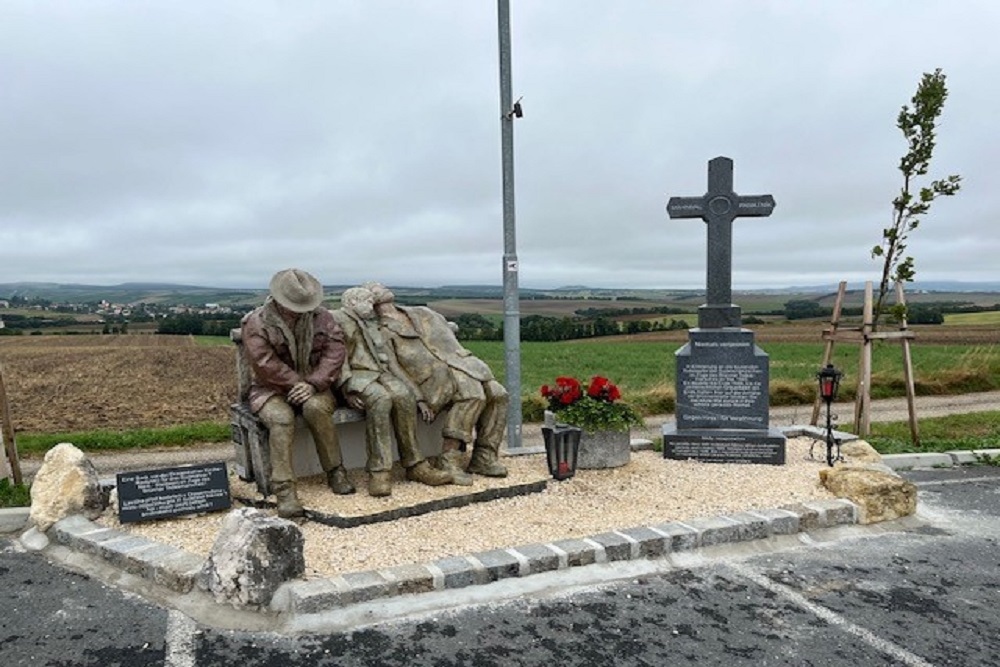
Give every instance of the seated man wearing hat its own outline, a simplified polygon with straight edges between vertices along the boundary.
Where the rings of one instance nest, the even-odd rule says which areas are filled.
[[[287,518],[304,515],[304,510],[298,497],[292,463],[292,451],[296,414],[302,414],[313,437],[321,465],[326,474],[329,487],[335,493],[344,495],[356,492],[342,464],[341,452],[332,418],[336,403],[329,386],[339,378],[346,352],[343,332],[328,310],[322,307],[323,289],[319,281],[307,272],[297,269],[286,269],[276,273],[270,283],[270,296],[263,305],[245,316],[242,322],[242,337],[246,357],[254,373],[248,398],[251,409],[269,429],[272,488],[277,498],[279,516]]]

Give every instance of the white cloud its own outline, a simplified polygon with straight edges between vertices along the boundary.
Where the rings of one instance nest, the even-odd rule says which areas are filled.
[[[301,264],[331,284],[376,279],[399,285],[501,282],[502,237],[496,16],[494,4],[436,0],[279,3],[256,0],[204,3],[132,2],[44,3],[15,0],[0,5],[0,72],[5,73],[0,134],[0,283],[27,280],[100,283],[161,280],[225,286],[263,286],[274,269]],[[699,220],[667,220],[666,198],[704,192],[706,161],[720,154],[735,159],[735,188],[741,194],[773,193],[779,206],[768,220],[737,220],[734,235],[734,288],[877,278],[878,265],[867,256],[890,215],[889,203],[901,184],[896,167],[905,145],[893,122],[923,73],[942,66],[950,85],[932,175],[963,174],[963,191],[939,202],[911,240],[918,278],[994,280],[998,241],[992,217],[998,205],[990,170],[1000,139],[992,129],[1000,51],[993,33],[1000,7],[986,0],[955,5],[939,0],[918,3],[762,2],[657,3],[551,0],[512,4],[514,95],[523,95],[525,117],[515,122],[516,196],[522,286],[581,285],[696,288],[704,282],[705,228]]]

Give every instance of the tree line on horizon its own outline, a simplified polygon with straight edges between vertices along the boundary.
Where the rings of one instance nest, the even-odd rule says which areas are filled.
[[[520,321],[521,339],[525,341],[558,341],[616,335],[690,329],[689,321],[679,318],[647,318],[643,316],[684,314],[686,310],[673,306],[657,307],[595,307],[578,310],[571,316],[526,315]],[[239,327],[242,314],[184,313],[156,319],[156,333],[166,335],[228,336],[231,329]],[[909,324],[943,324],[945,314],[1000,311],[1000,303],[985,305],[956,301],[910,304],[905,312]],[[759,324],[765,321],[761,317],[780,317],[790,321],[829,318],[832,314],[832,307],[822,305],[813,299],[793,299],[786,302],[781,309],[744,315],[743,324]],[[503,321],[475,313],[465,313],[452,318],[458,328],[458,337],[463,340],[503,340]],[[66,319],[2,312],[4,328],[0,328],[0,335],[41,334],[43,329],[56,330],[66,327]],[[128,334],[130,322],[152,321],[149,317],[127,318],[116,316],[104,320],[102,334]],[[861,317],[861,307],[844,307],[841,312],[844,317]]]

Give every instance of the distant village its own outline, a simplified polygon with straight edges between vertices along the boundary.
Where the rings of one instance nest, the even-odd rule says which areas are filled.
[[[249,306],[240,308],[216,303],[206,303],[198,305],[159,303],[120,303],[104,300],[81,303],[55,302],[45,298],[15,296],[0,300],[0,330],[5,334],[56,328],[62,329],[78,325],[88,326],[92,329],[103,329],[103,333],[126,333],[130,324],[145,324],[142,329],[162,333],[205,333],[206,326],[218,322],[225,330],[253,307]],[[177,332],[177,322],[186,330]]]

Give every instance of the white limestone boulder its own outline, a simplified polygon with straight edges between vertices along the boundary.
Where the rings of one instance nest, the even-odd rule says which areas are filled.
[[[29,520],[40,532],[45,532],[56,522],[68,516],[80,514],[89,519],[96,519],[104,509],[100,484],[97,471],[93,464],[80,449],[69,443],[60,443],[48,451],[31,485],[31,504]]]
[[[849,499],[860,507],[860,523],[867,524],[896,519],[914,514],[917,507],[917,490],[915,485],[879,464],[862,464],[857,466],[841,465],[819,471],[821,483],[836,496]]]
[[[223,521],[218,535],[202,570],[199,583],[202,588],[209,591],[217,602],[230,604],[235,607],[263,608],[269,603],[277,588],[287,581],[301,577],[305,570],[304,553],[304,538],[298,526],[293,522],[272,516],[254,508],[242,508],[230,512]]]
[[[859,439],[846,442],[841,446],[841,454],[848,462],[855,463],[870,463],[877,464],[883,461],[881,455],[866,441]]]

